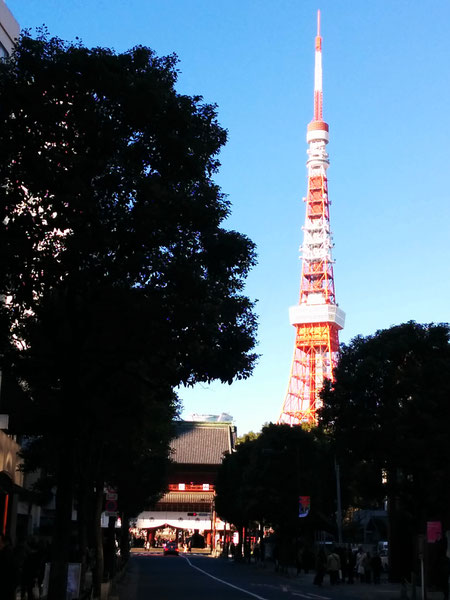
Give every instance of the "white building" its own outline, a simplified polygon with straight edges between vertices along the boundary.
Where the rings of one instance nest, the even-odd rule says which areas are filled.
[[[20,28],[18,23],[8,8],[4,0],[0,0],[0,58],[10,54],[13,48],[15,41],[20,36]]]

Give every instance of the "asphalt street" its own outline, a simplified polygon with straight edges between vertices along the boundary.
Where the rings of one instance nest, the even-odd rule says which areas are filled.
[[[325,580],[323,587],[319,588],[313,584],[313,574],[289,575],[277,573],[273,569],[201,555],[164,556],[156,554],[132,555],[125,573],[119,579],[112,595],[120,600],[172,600],[176,598],[183,600],[250,600],[254,597],[258,600],[391,600],[411,598],[421,599],[420,589],[413,595],[411,590],[403,588],[398,584],[390,584],[384,581],[380,585],[358,583],[332,586]],[[434,593],[428,595],[429,600],[442,598],[442,594]]]

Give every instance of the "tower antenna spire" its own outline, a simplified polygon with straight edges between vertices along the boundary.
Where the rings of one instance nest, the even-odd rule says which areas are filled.
[[[315,66],[314,89],[314,121],[323,121],[323,102],[322,79],[322,39],[320,33],[320,10],[318,10],[317,17],[317,35],[315,39]]]

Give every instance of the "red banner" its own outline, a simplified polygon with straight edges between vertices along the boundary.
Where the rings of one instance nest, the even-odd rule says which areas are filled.
[[[437,521],[433,521],[431,522],[427,522],[427,543],[434,543],[442,539],[442,523]]]
[[[300,496],[299,499],[299,517],[305,517],[309,514],[310,506],[310,496]]]

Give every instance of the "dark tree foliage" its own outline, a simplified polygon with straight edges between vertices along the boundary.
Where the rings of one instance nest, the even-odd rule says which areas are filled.
[[[299,530],[305,535],[312,535],[315,529],[325,529],[335,531],[334,513],[336,509],[334,487],[333,459],[326,438],[314,429],[309,431],[299,427],[269,424],[263,427],[261,434],[255,439],[248,439],[236,447],[236,451],[226,457],[219,471],[216,487],[217,492],[216,505],[217,512],[224,518],[240,526],[245,526],[254,521],[275,527],[283,538],[292,538]],[[300,496],[311,496],[311,510],[309,516],[301,519],[298,517]]]
[[[401,542],[412,548],[411,535],[425,533],[426,520],[442,520],[447,529],[450,525],[447,499],[450,493],[450,465],[448,445],[448,432],[450,425],[450,343],[450,327],[445,324],[420,325],[413,321],[377,332],[371,336],[354,338],[348,346],[343,346],[333,385],[326,387],[322,395],[324,406],[320,413],[320,424],[335,441],[339,461],[343,463],[353,496],[349,500],[355,505],[366,507],[375,500],[380,504],[387,497],[390,501],[390,521],[392,544],[391,566],[398,576],[409,573],[411,562],[398,560],[398,555],[409,558],[409,552],[404,549],[397,551]]]
[[[69,287],[83,296],[93,285],[136,289],[152,307],[161,331],[154,332],[153,343],[172,362],[174,384],[220,379],[225,382],[250,375],[255,357],[252,353],[255,323],[251,302],[240,293],[248,271],[255,261],[253,244],[241,234],[220,227],[229,210],[229,204],[211,178],[218,168],[217,153],[226,140],[226,132],[218,125],[215,107],[174,91],[176,57],[157,58],[151,49],[140,47],[119,56],[104,48],[88,49],[45,37],[38,40],[23,37],[12,61],[0,64],[0,122],[2,141],[0,148],[1,213],[2,233],[0,240],[2,292],[13,298],[8,311],[22,323],[27,310],[34,310],[49,290]],[[161,335],[170,339],[160,348]],[[26,339],[26,331],[19,330],[21,339]]]
[[[248,272],[255,262],[254,245],[246,236],[221,226],[231,207],[212,178],[219,165],[217,155],[227,136],[217,121],[216,107],[175,91],[177,57],[157,57],[151,49],[140,46],[120,55],[103,48],[89,49],[50,37],[44,32],[36,39],[23,35],[12,58],[0,63],[0,295],[0,351],[3,368],[15,393],[2,395],[2,410],[10,412],[12,432],[33,435],[26,452],[31,466],[38,456],[54,456],[54,461],[46,466],[58,483],[57,509],[60,520],[55,536],[55,561],[66,562],[72,497],[77,489],[101,492],[100,481],[121,486],[124,510],[135,510],[158,492],[152,483],[162,478],[142,476],[142,493],[127,500],[125,467],[153,464],[158,472],[161,457],[166,456],[178,403],[173,391],[178,385],[249,377],[253,368],[256,321],[252,302],[241,292]],[[61,597],[64,583],[60,578],[58,590],[51,581],[49,598]]]
[[[247,468],[250,463],[252,451],[254,446],[254,441],[248,440],[238,444],[235,452],[225,455],[224,459],[219,469],[216,484],[215,483],[216,491],[215,507],[218,514],[227,521],[234,524],[239,527],[245,526],[249,519],[247,499],[243,493],[245,482],[245,476]]]

